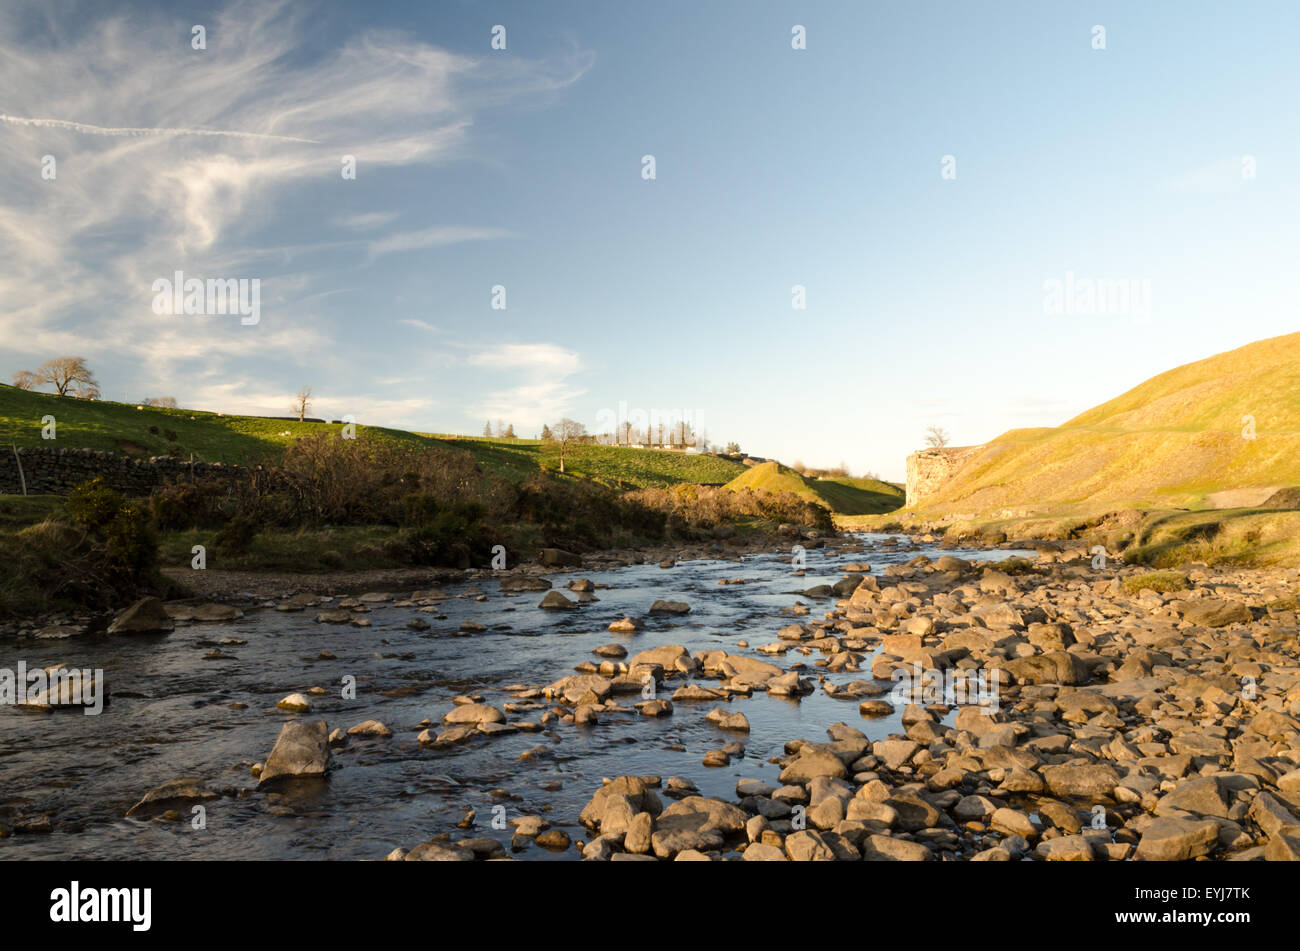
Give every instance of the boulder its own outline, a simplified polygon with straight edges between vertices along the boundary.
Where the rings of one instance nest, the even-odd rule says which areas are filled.
[[[485,704],[472,703],[458,705],[443,716],[443,722],[450,724],[466,724],[501,723],[505,722],[505,716],[500,710]]]
[[[552,610],[566,610],[577,609],[578,603],[571,600],[561,592],[557,590],[550,590],[541,601],[538,606],[543,609]]]
[[[1057,765],[1044,767],[1041,771],[1045,783],[1052,794],[1059,797],[1072,797],[1088,799],[1094,799],[1111,795],[1119,781],[1119,777],[1113,768],[1104,764],[1089,764],[1087,765]]]
[[[1248,607],[1240,602],[1208,598],[1198,600],[1176,601],[1170,607],[1186,621],[1198,625],[1214,628],[1218,628],[1237,623],[1250,623],[1253,619],[1253,614]]]
[[[1210,819],[1198,820],[1174,818],[1157,818],[1149,824],[1141,834],[1134,859],[1149,861],[1184,861],[1208,854],[1218,841],[1218,824]]]
[[[1179,780],[1174,789],[1159,800],[1155,810],[1157,815],[1176,814],[1182,812],[1227,819],[1231,802],[1231,793],[1216,775],[1190,777]]]
[[[681,852],[691,850],[705,851],[721,848],[728,836],[743,832],[748,816],[736,806],[723,801],[696,796],[688,796],[665,809],[655,821],[651,841],[654,854],[661,858],[671,858]]]
[[[329,766],[331,757],[328,741],[328,730],[325,721],[311,721],[293,720],[284,724],[274,746],[263,767],[259,779],[259,786],[277,779],[292,777],[323,777]]]
[[[835,778],[842,778],[848,775],[848,771],[843,761],[832,753],[815,751],[800,752],[782,771],[778,777],[783,784],[807,784],[820,775]]]
[[[729,712],[721,708],[715,708],[706,715],[706,719],[713,723],[720,729],[742,732],[750,732],[750,726],[748,719],[743,712]]]
[[[1052,651],[1044,654],[1018,658],[1006,663],[1004,668],[1020,684],[1047,684],[1078,685],[1085,684],[1091,679],[1091,670],[1081,658],[1074,654],[1064,651]]]
[[[373,719],[364,721],[352,727],[347,730],[347,735],[352,736],[375,736],[385,738],[389,738],[393,736],[393,732],[381,722]]]
[[[154,633],[164,633],[174,631],[174,622],[167,612],[162,602],[157,597],[144,597],[117,615],[106,631],[111,634]]]
[[[127,818],[145,818],[160,814],[166,811],[216,798],[218,794],[206,788],[201,777],[185,777],[167,782],[151,790],[125,814]]]
[[[603,834],[626,833],[637,813],[646,812],[656,816],[662,809],[662,804],[650,783],[641,777],[623,776],[614,778],[597,790],[579,815],[579,821]]]
[[[933,854],[929,848],[920,843],[878,834],[865,837],[862,843],[862,857],[864,861],[929,861],[933,859]]]
[[[404,856],[403,861],[452,861],[465,862],[474,860],[474,852],[470,849],[443,842],[431,840],[416,846]]]

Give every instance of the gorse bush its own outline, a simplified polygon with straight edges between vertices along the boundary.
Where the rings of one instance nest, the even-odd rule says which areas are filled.
[[[624,497],[629,501],[666,514],[674,520],[674,525],[683,530],[707,529],[726,522],[746,518],[757,518],[772,522],[783,522],[830,531],[833,525],[830,510],[790,492],[763,492],[750,489],[734,490],[723,488],[684,484],[668,489],[643,489],[629,493]]]
[[[483,519],[484,506],[476,501],[441,503],[427,495],[411,494],[404,499],[409,517],[404,531],[388,547],[390,556],[409,564],[448,566],[467,568],[474,564],[487,564],[493,543],[491,531]]]
[[[97,477],[76,487],[70,494],[65,504],[67,511],[75,523],[84,528],[94,531],[102,531],[120,512],[125,502],[124,496],[109,486],[103,477]]]
[[[213,548],[220,556],[235,556],[245,554],[249,551],[257,533],[258,525],[254,520],[246,516],[236,516],[217,532],[213,539]]]
[[[74,524],[82,528],[103,551],[103,570],[116,582],[134,587],[154,571],[157,564],[157,542],[146,509],[138,503],[130,501],[107,485],[101,476],[72,490],[66,505]]]
[[[240,479],[181,482],[156,489],[149,502],[155,520],[164,530],[219,529],[213,550],[228,556],[242,555],[252,540],[248,530],[274,527],[307,529],[361,525],[390,526],[399,534],[383,546],[389,558],[405,564],[456,566],[488,563],[492,546],[526,535],[529,543],[581,549],[660,540],[664,534],[666,515],[625,499],[610,488],[579,480],[558,480],[535,473],[518,486],[485,470],[468,452],[447,449],[423,450],[340,439],[336,434],[301,438],[285,455],[282,466],[252,471]]]
[[[13,533],[0,535],[0,561],[5,569],[0,578],[0,614],[27,614],[64,607],[108,609],[145,594],[164,594],[174,587],[157,572],[158,544],[145,506],[127,499],[98,478],[75,488],[66,501],[63,518],[51,518]]]
[[[688,538],[735,519],[786,522],[828,530],[833,527],[828,509],[789,492],[735,491],[690,484],[625,493],[585,479],[557,478],[536,471],[515,484],[487,470],[465,451],[343,439],[336,433],[299,438],[285,453],[282,465],[249,471],[236,478],[177,483],[155,490],[149,505],[157,525],[167,531],[218,530],[209,543],[214,552],[237,561],[254,547],[257,533],[277,528],[313,532],[359,526],[384,527],[388,536],[376,541],[375,558],[404,564],[465,567],[490,563],[493,546],[502,544],[508,552],[551,546],[577,551],[661,542],[669,533]],[[261,559],[269,542],[256,546]]]

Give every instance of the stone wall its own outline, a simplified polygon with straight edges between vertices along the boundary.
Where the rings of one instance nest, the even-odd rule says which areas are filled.
[[[907,461],[905,506],[912,507],[925,498],[933,494],[957,472],[982,446],[933,448],[919,451],[908,456]]]
[[[95,450],[45,447],[18,449],[16,460],[13,447],[4,447],[0,452],[0,494],[21,494],[24,478],[28,494],[66,494],[78,485],[102,475],[111,487],[131,496],[147,495],[158,485],[192,477],[203,479],[221,478],[234,479],[247,478],[256,470],[243,467],[196,462],[192,464],[166,456],[146,459],[133,459]],[[22,479],[19,474],[18,460],[21,460]]]

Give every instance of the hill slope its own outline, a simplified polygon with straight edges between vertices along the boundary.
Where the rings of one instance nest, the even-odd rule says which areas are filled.
[[[862,515],[883,513],[897,509],[903,502],[903,491],[892,484],[870,479],[839,478],[835,479],[811,479],[774,461],[770,461],[755,466],[727,483],[725,487],[734,490],[748,488],[757,491],[782,492],[788,491],[824,506],[834,513],[844,515]]]
[[[1300,484],[1300,337],[1299,333],[1264,340],[1165,372],[1053,429],[1011,430],[980,449],[937,491],[919,501],[916,510],[930,513],[957,512],[977,514],[1006,509],[1030,510],[1066,506],[1122,503],[1142,507],[1203,507],[1214,504],[1208,497],[1228,490],[1262,489]],[[1243,436],[1248,417],[1254,417],[1254,439]]]
[[[178,452],[182,458],[245,465],[274,462],[295,439],[315,433],[339,433],[340,425],[255,417],[221,415],[197,410],[144,407],[108,401],[90,401],[22,390],[0,383],[0,446],[91,448],[139,458]],[[718,457],[657,450],[585,445],[565,449],[565,473],[612,485],[634,487],[666,487],[684,482],[723,483],[746,470],[741,463]],[[543,469],[559,471],[559,448],[539,441],[442,436],[358,424],[356,438],[419,448],[456,448],[470,453],[487,469],[514,481]],[[42,440],[42,419],[54,416],[57,439]]]

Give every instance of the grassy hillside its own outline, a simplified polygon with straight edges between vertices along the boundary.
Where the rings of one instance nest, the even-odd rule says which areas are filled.
[[[725,487],[737,490],[747,488],[757,491],[791,492],[801,497],[823,505],[836,514],[847,515],[865,515],[892,511],[903,503],[903,491],[897,486],[871,479],[836,478],[832,479],[811,479],[774,461],[769,461],[749,469],[727,483]]]
[[[141,457],[178,453],[185,459],[246,465],[273,462],[296,438],[321,432],[338,433],[340,425],[224,415],[185,409],[136,408],[134,404],[83,400],[21,390],[0,384],[0,446],[88,448]],[[723,483],[744,471],[743,464],[711,456],[605,446],[578,446],[565,449],[565,472],[613,486],[663,487],[685,482]],[[543,468],[559,472],[559,447],[537,441],[441,436],[359,425],[356,438],[417,447],[447,447],[468,451],[487,469],[515,481]],[[42,419],[47,415],[55,417],[57,440],[42,440]]]
[[[1202,508],[1216,504],[1209,496],[1232,490],[1278,488],[1300,484],[1300,337],[1299,333],[1262,341],[1168,371],[1054,429],[1013,430],[992,441],[968,461],[940,491],[922,500],[917,511],[932,514],[955,512],[977,514],[1008,510],[1023,514],[1067,507],[1092,508],[1099,504],[1154,508]],[[1254,439],[1243,437],[1247,415],[1254,418]]]

